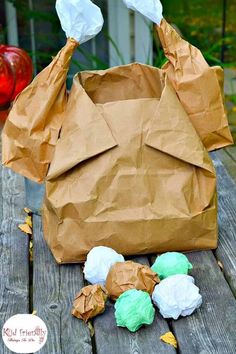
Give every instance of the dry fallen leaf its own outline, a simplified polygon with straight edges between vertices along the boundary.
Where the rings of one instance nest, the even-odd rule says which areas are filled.
[[[28,214],[32,214],[32,210],[26,207],[24,208],[24,212]]]
[[[22,224],[18,225],[18,228],[23,232],[27,234],[28,234],[32,235],[32,231],[31,227],[27,224]]]
[[[217,262],[219,266],[222,271],[224,270],[224,267],[221,261],[219,261]]]
[[[93,337],[95,333],[94,328],[91,321],[90,321],[86,324],[88,324],[88,327],[90,331],[90,336]]]
[[[236,107],[235,105],[232,109],[232,112],[236,112]]]
[[[37,313],[37,311],[35,310],[33,310],[32,315],[36,315]]]
[[[33,261],[33,243],[32,239],[29,243],[29,249],[30,261]]]
[[[166,333],[160,337],[161,340],[166,343],[171,345],[176,348],[177,348],[177,341],[175,337],[172,332],[168,332]]]
[[[19,224],[18,227],[20,230],[28,235],[29,235],[29,259],[31,263],[33,260],[33,240],[32,223],[32,215],[31,217],[32,212],[30,209],[25,207],[24,210],[24,212],[28,214],[26,218],[25,219],[25,223],[23,224]]]
[[[29,214],[25,219],[25,223],[31,227],[32,229],[32,218]]]

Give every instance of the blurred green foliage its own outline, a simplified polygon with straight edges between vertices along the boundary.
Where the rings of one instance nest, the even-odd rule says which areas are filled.
[[[226,17],[225,38],[222,40],[223,10],[223,0],[183,0],[179,1],[167,0],[162,0],[164,11],[164,15],[168,21],[175,24],[180,30],[183,35],[186,39],[197,47],[201,49],[207,61],[212,65],[235,66],[236,62],[236,0],[226,0]],[[222,46],[224,46],[224,63],[221,62],[221,54]]]
[[[226,36],[222,40],[222,20],[223,0],[180,0],[176,1],[170,0],[162,0],[165,18],[177,27],[185,38],[194,45],[201,49],[206,59],[211,65],[234,66],[236,65],[236,4],[236,0],[227,0]],[[8,0],[17,8],[18,12],[19,23],[25,36],[22,36],[23,46],[30,51],[29,30],[28,24],[30,19],[34,19],[36,25],[37,59],[39,69],[46,65],[57,51],[62,38],[60,24],[54,8],[55,0],[34,1],[34,10],[29,10],[28,0]],[[79,70],[90,69],[106,69],[108,65],[107,61],[95,54],[91,54],[90,47],[83,46],[78,49],[83,60],[79,62],[74,59],[74,64]],[[157,39],[154,40],[154,65],[159,67],[166,61]],[[104,27],[103,34],[114,47],[118,57],[122,63],[123,58],[116,44],[107,32],[107,28]],[[221,56],[222,46],[224,46],[225,62],[221,63]],[[149,35],[153,35],[151,27]],[[99,5],[99,0],[95,1]],[[45,32],[45,27],[47,30],[47,35]]]

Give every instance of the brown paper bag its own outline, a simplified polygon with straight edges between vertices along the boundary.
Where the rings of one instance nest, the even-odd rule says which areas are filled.
[[[92,247],[101,245],[111,247],[121,254],[128,255],[143,254],[170,251],[185,251],[216,248],[217,244],[217,223],[216,178],[212,162],[183,105],[177,96],[173,84],[166,71],[142,64],[132,64],[99,71],[83,72],[75,76],[72,89],[67,102],[65,82],[69,59],[76,45],[69,40],[66,46],[53,61],[17,99],[11,112],[3,133],[3,161],[5,165],[30,178],[41,181],[46,177],[46,195],[43,210],[43,220],[44,236],[58,263],[76,263],[85,260],[87,254]],[[219,85],[216,80],[212,88],[218,96]],[[205,131],[211,130],[209,120],[205,120]],[[191,85],[187,90],[191,93]]]
[[[158,33],[166,56],[169,61],[162,67],[166,73],[176,91],[181,103],[186,111],[207,150],[210,151],[233,144],[233,139],[229,129],[228,122],[224,106],[224,102],[222,93],[224,81],[223,78],[224,75],[222,67],[209,67],[202,54],[198,49],[182,39],[176,31],[163,19],[160,26],[156,25],[156,29]]]
[[[71,58],[75,49],[78,45],[73,39],[68,39],[66,46],[59,52],[50,65],[39,74],[33,81],[16,99],[11,110],[4,128],[2,136],[3,152],[2,160],[5,165],[22,174],[26,177],[37,182],[43,182],[47,174],[48,168],[53,156],[55,147],[64,116],[67,101],[66,80]]]

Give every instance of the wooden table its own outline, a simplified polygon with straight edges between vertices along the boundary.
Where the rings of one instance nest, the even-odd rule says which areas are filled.
[[[1,168],[0,203],[1,234],[0,244],[0,328],[10,316],[19,313],[31,313],[36,310],[38,316],[45,321],[49,332],[47,343],[39,354],[88,354],[92,353],[103,354],[166,354],[170,353],[195,354],[232,354],[236,353],[236,200],[236,147],[212,154],[218,175],[219,211],[219,246],[217,250],[192,253],[188,255],[194,267],[192,273],[203,296],[203,306],[190,317],[167,321],[162,318],[157,311],[154,323],[150,326],[143,328],[133,335],[125,329],[116,327],[114,316],[114,307],[112,303],[108,303],[105,313],[93,320],[94,333],[91,337],[91,331],[86,324],[70,315],[71,308],[74,296],[85,284],[81,265],[57,265],[44,241],[42,233],[41,218],[37,215],[33,215],[34,259],[33,265],[29,263],[28,244],[28,236],[19,231],[17,225],[23,222],[25,215],[22,210],[25,205],[24,179],[5,168]],[[170,330],[174,333],[178,341],[178,350],[160,341],[160,336]],[[153,260],[152,256],[135,258],[141,263],[150,264]],[[0,340],[0,354],[10,353]]]

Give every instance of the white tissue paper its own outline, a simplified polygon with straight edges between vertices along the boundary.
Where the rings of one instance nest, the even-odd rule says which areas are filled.
[[[87,259],[85,263],[84,270],[85,279],[89,281],[92,284],[98,284],[105,285],[106,279],[111,266],[117,262],[123,262],[125,261],[123,256],[112,249],[107,247],[102,246],[98,246],[93,248],[88,254]]]
[[[180,316],[187,316],[192,314],[195,310],[201,306],[202,302],[202,297],[199,293],[199,288],[194,285],[194,281],[193,277],[186,275],[181,274],[177,275],[170,276],[162,281],[155,288],[152,297],[154,303],[160,310],[161,315],[165,318],[172,318],[176,320]]]
[[[160,25],[161,21],[163,17],[162,12],[163,14],[163,8],[161,3],[160,0],[123,0],[126,6],[131,9],[140,13],[151,20],[153,22],[159,25]]]
[[[102,14],[100,8],[98,7],[89,0],[56,0],[56,10],[60,20],[62,28],[65,31],[67,38],[72,38],[81,44],[89,40],[98,34],[101,30],[104,22]]]

